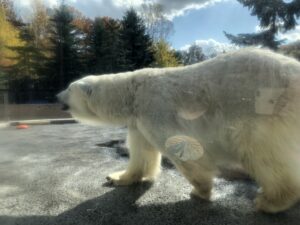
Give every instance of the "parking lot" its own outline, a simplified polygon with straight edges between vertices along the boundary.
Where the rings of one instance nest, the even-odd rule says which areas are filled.
[[[255,211],[253,201],[258,187],[251,181],[244,181],[240,180],[230,181],[220,178],[215,179],[212,203],[195,199],[191,199],[189,195],[191,188],[187,181],[170,166],[164,166],[161,175],[153,185],[148,183],[125,187],[112,187],[105,183],[106,175],[115,171],[124,169],[128,160],[125,153],[116,146],[106,146],[112,140],[124,140],[126,135],[126,128],[99,128],[76,124],[67,124],[63,125],[36,125],[23,130],[18,130],[14,127],[0,128],[0,225],[42,225],[46,224],[53,225],[97,225],[138,224],[173,225],[182,224],[221,225],[225,224],[246,225],[300,225],[300,205],[278,215],[269,215],[261,213]]]

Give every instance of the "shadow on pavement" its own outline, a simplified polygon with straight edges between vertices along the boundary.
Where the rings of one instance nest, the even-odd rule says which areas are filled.
[[[239,225],[257,225],[261,224],[284,225],[300,225],[300,217],[295,213],[286,212],[275,215],[269,215],[252,211],[243,211],[243,209],[226,207],[214,202],[210,203],[197,199],[193,199],[163,204],[147,203],[147,205],[139,204],[137,201],[152,185],[148,183],[127,187],[121,187],[115,188],[111,191],[99,197],[83,202],[75,207],[56,216],[24,216],[20,217],[0,216],[0,224],[3,225],[98,225],[133,225],[137,224],[146,225],[161,225],[178,225],[199,224],[203,225],[207,224],[214,225],[232,224]],[[298,207],[290,211],[297,210]],[[251,194],[250,198],[254,197]]]

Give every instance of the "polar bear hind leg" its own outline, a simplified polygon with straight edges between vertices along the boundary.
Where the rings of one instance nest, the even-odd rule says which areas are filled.
[[[278,165],[270,166],[272,163],[276,163],[276,161],[266,161],[266,158],[261,160],[263,160],[265,164],[263,165],[256,162],[251,162],[252,166],[255,166],[255,168],[252,172],[253,176],[257,182],[261,187],[261,192],[257,194],[255,201],[255,205],[258,210],[270,213],[275,213],[286,210],[296,203],[299,199],[299,187],[293,178],[294,174],[284,168]]]
[[[191,193],[192,196],[198,197],[205,200],[210,200],[211,196],[211,192],[213,184],[213,178],[215,175],[216,168],[213,162],[211,162],[205,154],[203,149],[200,143],[196,140],[187,136],[177,135],[167,139],[165,146],[166,148],[166,155],[172,160],[176,167],[194,187]]]
[[[254,178],[261,187],[261,192],[257,194],[255,201],[255,205],[258,210],[270,213],[275,213],[286,210],[296,203],[299,199],[299,186],[296,181],[295,171],[291,171],[287,166],[288,165],[279,160],[281,159],[276,159],[273,157],[261,157],[255,161],[251,161],[245,164],[244,164],[249,173],[251,173]]]
[[[296,156],[298,146],[296,145],[298,132],[293,132],[292,125],[290,124],[282,123],[279,121],[265,121],[267,122],[253,123],[252,129],[244,129],[240,131],[238,136],[239,148],[238,152],[242,164],[245,169],[256,181],[261,188],[261,192],[257,194],[255,201],[256,208],[261,211],[271,213],[275,213],[286,210],[296,203],[299,199],[300,188],[298,167],[299,163],[299,159]]]
[[[144,137],[136,128],[128,128],[128,135],[127,139],[129,150],[129,163],[126,170],[113,173],[107,176],[108,181],[115,185],[130,185],[134,183],[145,181],[153,181],[159,173],[160,171],[161,157],[161,153],[154,148]]]

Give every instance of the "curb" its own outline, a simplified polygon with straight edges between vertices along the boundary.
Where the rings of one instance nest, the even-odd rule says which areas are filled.
[[[0,125],[0,129],[3,128],[5,128],[9,126],[9,123],[2,123],[1,121]]]
[[[52,124],[56,125],[63,124],[73,124],[77,123],[77,121],[73,119],[43,119],[41,120],[28,120],[14,121],[7,123],[9,127],[10,126],[17,126],[21,124],[32,125],[48,125]]]

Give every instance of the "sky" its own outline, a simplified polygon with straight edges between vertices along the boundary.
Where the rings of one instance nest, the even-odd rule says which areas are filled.
[[[170,36],[169,41],[172,47],[176,49],[187,49],[193,43],[200,45],[207,54],[237,48],[231,45],[225,36],[223,31],[234,34],[243,33],[251,33],[259,30],[259,23],[256,17],[250,15],[250,11],[235,0],[65,0],[66,3],[76,8],[87,16],[92,18],[98,16],[109,16],[115,18],[122,18],[124,11],[130,7],[139,8],[142,3],[151,2],[161,3],[164,7],[166,16],[174,23],[174,33]],[[284,38],[291,42],[296,40],[300,40],[300,26],[297,26],[295,30],[285,34],[280,34],[278,38]],[[30,8],[30,0],[14,0],[16,7],[21,10]],[[45,4],[52,7],[56,5],[58,0],[44,0]]]

